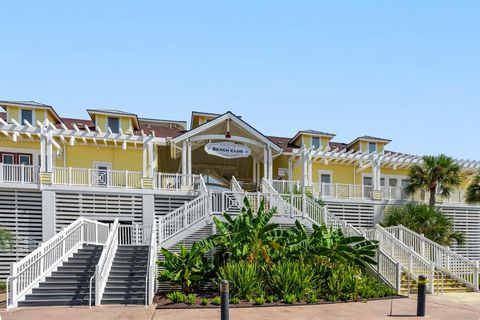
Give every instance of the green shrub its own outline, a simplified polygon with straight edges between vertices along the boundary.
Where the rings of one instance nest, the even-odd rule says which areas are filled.
[[[167,294],[166,297],[174,303],[181,303],[185,302],[186,297],[183,293],[178,291],[174,291]]]
[[[196,300],[196,298],[195,294],[188,294],[185,298],[185,303],[191,305],[195,304]]]
[[[306,264],[300,261],[290,261],[282,261],[275,265],[269,270],[270,275],[269,280],[270,291],[282,296],[293,294],[302,300],[307,291],[314,289],[316,281],[315,273],[311,265]]]
[[[257,297],[255,300],[255,304],[258,305],[263,305],[265,302],[265,300],[263,296],[259,296],[261,297]]]
[[[227,264],[219,269],[218,274],[219,279],[225,279],[229,281],[230,289],[231,294],[240,298],[249,300],[255,297],[262,295],[264,291],[263,286],[263,281],[261,269],[257,263],[250,263],[242,261],[238,262],[232,262]]]
[[[375,278],[369,275],[364,275],[360,281],[358,291],[359,296],[365,299],[385,297],[386,296],[396,295],[396,290],[380,282]]]
[[[285,294],[283,297],[284,302],[288,304],[295,304],[297,301],[297,296],[296,298],[295,294]]]
[[[218,306],[221,304],[221,297],[219,296],[215,296],[212,301],[212,304]]]
[[[203,307],[204,306],[208,305],[209,301],[207,298],[203,298],[200,303]]]
[[[0,281],[0,289],[1,291],[5,291],[6,289],[6,282],[4,281]]]
[[[270,295],[267,297],[267,301],[270,303],[274,303],[278,301],[278,296],[276,295]]]
[[[330,297],[329,301],[334,301],[333,298],[345,300],[356,300],[358,297],[358,290],[359,284],[361,280],[361,274],[360,269],[355,267],[343,264],[337,264],[331,271],[328,278],[326,282],[327,286],[327,293]]]
[[[241,300],[237,297],[233,297],[230,299],[230,303],[234,305],[236,305],[240,304]]]
[[[309,291],[306,295],[305,297],[305,301],[308,303],[313,304],[318,302],[318,296],[317,292],[313,291]]]

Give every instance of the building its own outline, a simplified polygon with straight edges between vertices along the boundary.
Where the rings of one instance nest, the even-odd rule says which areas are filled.
[[[13,251],[3,254],[0,266],[0,277],[5,278],[9,272],[10,264],[24,256],[81,216],[110,223],[117,217],[121,223],[151,225],[155,218],[167,214],[197,196],[202,185],[200,174],[207,187],[218,190],[228,190],[234,176],[245,190],[256,191],[264,178],[281,194],[288,194],[305,187],[324,199],[330,212],[358,227],[370,227],[381,220],[386,206],[401,204],[410,200],[404,192],[409,166],[420,161],[418,156],[388,150],[389,139],[363,135],[348,143],[335,142],[335,134],[312,130],[302,130],[292,137],[279,137],[265,135],[231,112],[220,114],[192,112],[189,129],[186,121],[141,118],[135,114],[116,110],[88,109],[86,119],[65,118],[57,114],[52,106],[30,101],[0,101],[0,106],[6,111],[0,114],[0,209],[1,225],[13,232],[15,240]],[[438,198],[439,204],[446,213],[454,217],[456,229],[466,233],[467,245],[454,249],[470,258],[480,259],[480,207],[463,203],[463,191],[469,179],[480,167],[480,161],[458,159],[465,180],[461,187],[447,199]],[[414,200],[425,201],[425,195],[416,195]]]

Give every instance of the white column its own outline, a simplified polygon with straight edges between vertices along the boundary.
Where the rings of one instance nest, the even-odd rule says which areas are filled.
[[[308,172],[307,155],[307,151],[304,149],[301,154],[302,166],[302,187],[304,187],[308,185]]]
[[[147,177],[148,175],[148,151],[148,146],[146,141],[144,137],[143,142],[142,158],[143,162],[143,170],[142,175],[143,177]]]
[[[380,169],[380,161],[377,155],[375,154],[373,155],[372,156],[372,174],[373,186],[373,190],[380,190],[381,185],[380,180],[380,174],[381,176]]]
[[[45,242],[56,234],[56,227],[55,206],[55,191],[47,191],[43,190],[42,193],[42,242]]]
[[[252,156],[253,160],[252,171],[253,179],[253,183],[256,183],[257,181],[257,163],[255,158],[253,157]]]
[[[53,162],[53,144],[52,140],[53,138],[50,129],[47,130],[46,153],[46,171],[48,172],[52,172]]]
[[[186,183],[185,176],[187,173],[187,141],[185,140],[183,141],[182,150],[182,160],[181,158],[182,164],[182,184],[184,184]]]
[[[308,184],[309,186],[313,185],[312,167],[312,157],[310,153],[309,153],[307,157],[308,167]]]
[[[264,164],[263,177],[267,179],[268,181],[268,155],[267,148],[265,145],[264,150]]]
[[[148,173],[150,178],[153,178],[154,167],[154,163],[153,146],[153,142],[154,141],[150,140],[148,142]]]
[[[268,156],[268,180],[271,181],[273,180],[273,163],[272,152],[270,147],[269,146],[267,150]]]
[[[293,159],[291,156],[288,160],[288,180],[293,180]]]
[[[154,195],[152,194],[145,194],[143,195],[142,196],[142,221],[143,225],[150,226],[153,224],[154,220]]]
[[[46,170],[46,134],[43,127],[41,129],[40,148],[40,168],[41,172],[45,172]]]
[[[187,171],[188,177],[187,181],[189,186],[192,182],[191,176],[192,172],[192,154],[191,145],[191,141],[188,141],[187,144]]]

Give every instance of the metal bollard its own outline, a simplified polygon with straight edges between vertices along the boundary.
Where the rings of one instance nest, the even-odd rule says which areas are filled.
[[[223,279],[221,282],[220,288],[221,294],[221,320],[229,320],[229,284],[227,280]]]
[[[417,309],[417,316],[421,317],[425,317],[426,301],[426,277],[422,275],[420,275],[418,279],[418,288]]]

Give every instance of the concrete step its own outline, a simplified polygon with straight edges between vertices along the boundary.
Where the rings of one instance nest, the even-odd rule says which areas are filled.
[[[39,300],[41,299],[35,300],[26,300],[18,302],[18,306],[21,307],[26,307],[49,306],[85,306],[89,305],[89,301],[88,297],[85,299],[67,299],[69,298],[50,300]],[[92,305],[94,305],[94,299],[92,296]]]

